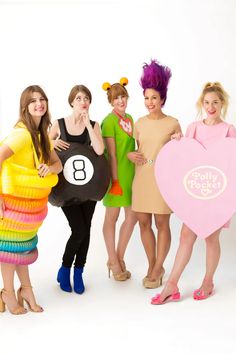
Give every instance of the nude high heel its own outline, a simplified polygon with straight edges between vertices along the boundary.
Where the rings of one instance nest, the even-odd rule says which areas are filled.
[[[113,271],[114,264],[111,264],[108,260],[107,264],[108,272],[108,276],[110,279],[110,272],[112,271],[113,276],[116,281],[124,281],[128,279],[127,274],[128,273],[121,271],[123,272],[117,272]]]
[[[6,308],[5,304],[2,298],[2,294],[4,290],[5,289],[2,289],[0,295],[0,311],[1,313],[5,312]]]
[[[28,307],[31,312],[42,312],[44,311],[43,308],[35,303],[35,306],[31,306],[31,305],[27,299],[22,296],[22,290],[25,289],[32,289],[32,286],[25,286],[21,285],[17,292],[18,303],[22,306],[25,301]]]
[[[126,272],[128,280],[131,276],[131,273],[126,269],[126,265],[124,261],[125,260],[119,260],[119,262],[121,266],[122,271],[125,272]]]
[[[165,273],[165,269],[163,268],[161,272],[159,277],[155,280],[151,280],[147,277],[146,276],[143,280],[143,283],[144,287],[150,289],[157,288],[161,286],[163,282],[163,278]]]
[[[8,295],[10,295],[14,293],[14,291],[7,291],[4,289],[2,289],[0,295],[0,311],[1,313],[5,312],[6,308],[6,302],[4,302],[3,298],[3,294]],[[19,306],[12,310],[9,309],[10,313],[14,315],[19,315],[27,313],[27,311],[24,307],[19,305]]]

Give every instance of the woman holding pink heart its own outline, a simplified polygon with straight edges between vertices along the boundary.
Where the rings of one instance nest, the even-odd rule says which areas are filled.
[[[171,76],[171,72],[169,68],[159,64],[156,60],[152,60],[150,64],[145,64],[143,68],[143,73],[141,79],[141,85],[143,90],[145,105],[149,113],[138,120],[135,124],[134,135],[137,141],[138,151],[133,152],[128,154],[129,159],[135,164],[135,175],[132,187],[132,208],[136,213],[140,227],[141,238],[148,260],[148,267],[147,274],[143,280],[143,284],[145,288],[154,288],[159,287],[162,283],[162,279],[165,271],[163,265],[170,247],[171,237],[169,222],[171,211],[162,196],[156,183],[154,173],[154,162],[162,146],[168,142],[173,134],[181,131],[180,125],[176,119],[164,113],[162,109],[166,101],[168,84]],[[152,222],[153,214],[158,232],[157,242],[152,227]],[[139,158],[140,154],[144,159],[140,161]]]
[[[216,82],[212,83],[207,83],[204,87],[197,104],[200,116],[205,110],[205,118],[199,121],[191,123],[187,129],[186,136],[195,139],[204,146],[208,143],[216,141],[221,138],[228,137],[236,138],[236,130],[234,126],[223,121],[227,112],[228,104],[228,95],[220,83]],[[179,248],[178,248],[173,268],[163,291],[152,298],[151,303],[158,305],[166,303],[168,301],[175,301],[180,299],[180,293],[177,285],[182,274],[191,257],[193,246],[196,240],[197,236],[187,225],[183,224],[181,232]],[[219,237],[222,228],[220,228],[206,238],[206,271],[201,286],[192,293],[195,300],[202,300],[207,298],[214,293],[214,289],[213,278],[219,262],[220,256],[220,246]],[[175,134],[172,138],[181,139],[180,134]],[[227,227],[227,224],[221,227]]]

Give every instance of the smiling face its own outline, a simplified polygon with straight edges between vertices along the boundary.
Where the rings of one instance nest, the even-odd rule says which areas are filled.
[[[222,107],[223,105],[221,100],[216,92],[209,92],[207,93],[206,93],[203,99],[203,103],[202,104],[205,111],[208,119],[212,119],[216,120],[221,118],[221,113]]]
[[[28,105],[28,111],[32,117],[35,122],[39,121],[44,114],[46,113],[47,109],[47,102],[45,98],[46,97],[43,97],[41,93],[37,92],[33,92],[31,95],[30,103]]]
[[[112,105],[115,111],[122,115],[126,113],[125,112],[127,107],[128,100],[128,97],[124,95],[119,95],[118,97],[113,100]]]
[[[145,106],[151,115],[151,113],[158,113],[161,111],[162,103],[163,105],[163,100],[161,100],[159,92],[153,89],[149,89],[151,88],[147,89],[146,89],[144,93],[144,98]]]

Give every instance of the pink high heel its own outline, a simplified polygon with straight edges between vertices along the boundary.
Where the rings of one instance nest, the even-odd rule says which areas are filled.
[[[177,286],[175,286],[175,288],[172,293],[162,300],[160,299],[161,295],[162,294],[157,294],[156,296],[151,299],[151,304],[156,305],[160,305],[164,304],[168,302],[175,301],[179,301],[181,297],[179,290]]]
[[[211,291],[209,293],[205,293],[204,290],[198,289],[194,290],[193,295],[194,300],[203,300],[209,298],[212,294],[213,296],[214,290],[214,286]]]

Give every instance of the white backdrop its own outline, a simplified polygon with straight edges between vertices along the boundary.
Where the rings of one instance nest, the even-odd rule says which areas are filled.
[[[129,78],[128,90],[130,95],[128,111],[136,120],[145,113],[142,92],[139,82],[143,63],[155,58],[171,68],[172,72],[165,112],[179,119],[184,132],[189,123],[196,118],[195,103],[205,81],[220,81],[231,96],[228,121],[236,124],[236,53],[235,49],[236,27],[235,21],[236,9],[236,0],[155,0],[135,1],[129,0],[39,1],[0,1],[0,139],[5,136],[18,118],[19,97],[24,88],[32,84],[41,85],[47,94],[53,120],[69,114],[70,110],[67,100],[70,89],[76,84],[86,84],[94,95],[90,111],[92,119],[100,122],[110,109],[101,86],[104,81],[114,83],[124,76]],[[32,321],[11,319],[5,316],[1,324],[5,338],[2,348],[7,348],[12,333],[10,329],[14,326],[18,340],[11,343],[12,353],[16,351],[26,328],[35,340],[40,339],[36,352],[41,352],[43,340],[55,338],[51,349],[66,350],[71,346],[62,340],[64,323],[67,327],[66,334],[72,343],[78,344],[75,330],[84,308],[80,309],[75,319],[73,304],[78,298],[69,301],[55,286],[55,277],[69,231],[60,209],[49,207],[49,215],[40,231],[39,260],[31,267],[36,290],[49,311],[40,318],[32,315]],[[192,333],[185,322],[183,327],[187,334],[183,342],[177,340],[175,328],[171,334],[175,344],[168,342],[168,334],[172,313],[166,314],[166,331],[162,333],[163,343],[152,347],[153,341],[157,342],[163,323],[156,324],[154,319],[141,317],[134,320],[137,313],[136,308],[125,325],[116,313],[119,325],[112,326],[114,318],[107,316],[107,324],[102,324],[103,312],[93,307],[94,314],[81,335],[89,341],[89,330],[93,332],[94,341],[98,340],[98,347],[107,345],[107,352],[134,354],[147,350],[159,353],[194,353],[201,350],[201,342],[191,345],[195,333],[201,334],[203,317],[197,317],[198,329],[192,321]],[[87,272],[92,304],[95,296],[103,298],[101,285],[104,280],[106,254],[101,231],[104,209],[100,202],[94,217],[92,239],[88,257]],[[225,296],[231,294],[232,306],[234,305],[236,276],[235,270],[236,262],[235,221],[233,220],[230,230],[222,232],[222,257],[218,279],[229,289]],[[136,283],[140,283],[147,266],[137,227],[127,252],[127,259]],[[195,286],[199,285],[204,267],[204,242],[198,242],[190,265],[184,276],[189,282],[196,275]],[[233,317],[227,317],[228,333],[225,340],[212,347],[212,343],[220,332],[210,332],[210,338],[204,346],[211,352],[219,350],[234,353],[235,344],[232,329]],[[178,242],[180,221],[173,216],[172,221],[173,244],[165,266],[169,273]],[[179,306],[176,323],[191,311]],[[217,303],[210,311],[213,317],[212,326],[219,320],[213,316],[221,303]],[[123,327],[128,333],[126,350],[122,339]],[[44,337],[33,337],[32,323]],[[143,330],[135,320],[147,323]],[[129,298],[130,293],[125,293],[131,304],[137,300]],[[136,287],[134,296],[139,296],[140,288]],[[148,316],[150,305],[143,313]],[[147,303],[151,294],[145,294]],[[107,330],[109,338],[102,337]],[[233,313],[230,307],[228,315]],[[208,311],[209,307],[201,307]],[[141,299],[139,305],[142,310]]]

